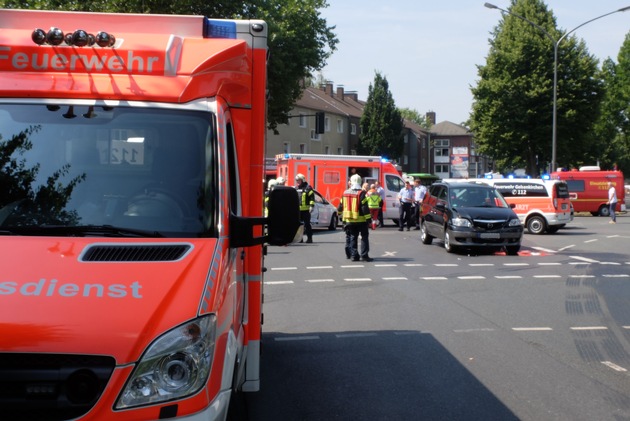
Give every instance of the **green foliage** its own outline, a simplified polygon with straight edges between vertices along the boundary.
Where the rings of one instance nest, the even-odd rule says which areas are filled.
[[[415,123],[425,129],[430,130],[430,122],[427,120],[425,115],[420,114],[417,110],[408,108],[400,108],[399,111],[402,117],[405,119]]]
[[[565,34],[556,28],[556,19],[542,0],[512,0],[509,11],[537,24],[537,27],[511,14],[505,14],[493,33],[494,38],[490,40],[490,50],[485,65],[478,66],[479,82],[472,90],[474,100],[470,123],[480,153],[494,157],[499,170],[526,167],[529,173],[535,175],[551,160],[552,142],[554,59],[554,45]],[[583,42],[578,42],[575,37],[565,37],[558,47],[557,126],[557,160],[561,167],[593,154],[589,136],[598,113],[602,90],[602,82],[597,77],[597,61],[588,52]]]
[[[630,33],[628,33],[618,55],[618,64],[610,59],[605,60],[602,69],[602,77],[605,82],[605,92],[601,107],[600,117],[595,128],[595,134],[592,140],[598,151],[597,157],[602,168],[612,168],[615,163],[626,174],[630,174]]]
[[[216,18],[264,19],[269,25],[269,43],[270,58],[268,69],[268,83],[269,95],[267,115],[269,127],[274,130],[277,125],[288,122],[288,114],[303,91],[302,80],[324,67],[328,58],[336,48],[338,41],[333,30],[321,16],[319,10],[329,7],[326,0],[252,0],[245,3],[235,0],[216,2],[193,0],[167,1],[163,0],[100,0],[88,2],[53,0],[0,0],[0,7],[12,8],[104,12],[203,15]]]
[[[403,122],[401,113],[396,107],[386,79],[380,73],[376,72],[374,83],[369,85],[368,97],[360,120],[361,132],[360,140],[357,149],[359,154],[366,155],[385,156],[391,159],[396,159],[400,157],[403,151]]]

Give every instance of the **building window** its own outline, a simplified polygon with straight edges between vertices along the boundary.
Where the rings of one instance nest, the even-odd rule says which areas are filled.
[[[324,153],[328,155],[329,153],[330,155],[330,146],[325,146],[324,151]]]
[[[337,133],[344,133],[344,127],[343,120],[339,119],[337,121]]]
[[[299,153],[303,154],[307,153],[306,148],[306,144],[303,144],[303,143],[299,145],[299,149],[300,151]]]
[[[437,147],[447,147],[451,144],[450,143],[449,139],[435,139],[434,142],[434,146]]]
[[[307,119],[305,114],[301,113],[299,115],[299,127],[303,128],[307,127]]]
[[[435,156],[443,156],[448,157],[449,155],[449,149],[447,148],[437,148],[436,146],[435,151]]]
[[[356,135],[357,130],[355,129],[357,128],[356,124],[352,123],[351,123],[350,127],[351,133],[352,135]]]
[[[316,141],[317,141],[321,140],[320,135],[321,134],[316,133],[316,131],[315,129],[311,129],[310,134],[310,139]]]
[[[325,117],[324,122],[324,130],[325,132],[329,132],[330,130],[330,121],[329,117]]]
[[[448,173],[449,171],[449,165],[445,164],[435,164],[434,167],[434,172],[435,174],[442,173]]]
[[[340,146],[337,150],[337,154],[339,155],[343,155],[343,148],[341,147]]]
[[[286,155],[287,154],[291,152],[290,143],[286,142],[284,142],[283,145],[283,151]]]

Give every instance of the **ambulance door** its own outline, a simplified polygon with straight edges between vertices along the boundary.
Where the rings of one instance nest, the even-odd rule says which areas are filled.
[[[399,215],[400,202],[398,198],[399,193],[405,185],[404,181],[400,176],[386,172],[383,177],[382,185],[385,191],[385,205],[383,211],[383,215],[384,219],[390,219],[398,221]]]

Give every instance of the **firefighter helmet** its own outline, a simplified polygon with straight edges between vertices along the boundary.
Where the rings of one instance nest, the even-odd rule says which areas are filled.
[[[295,180],[300,182],[304,182],[306,181],[306,177],[303,174],[299,173],[298,175],[297,173]]]

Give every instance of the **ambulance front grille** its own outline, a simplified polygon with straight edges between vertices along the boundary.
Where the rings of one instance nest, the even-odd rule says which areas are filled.
[[[52,354],[27,354],[5,353],[0,355],[0,419],[5,420],[36,421],[61,421],[75,419],[89,412],[100,397],[115,368],[115,358],[104,356]]]
[[[182,259],[192,247],[190,244],[150,244],[132,245],[128,244],[120,245],[109,244],[107,245],[99,244],[88,247],[81,255],[80,260],[86,262],[159,262],[176,261]]]

